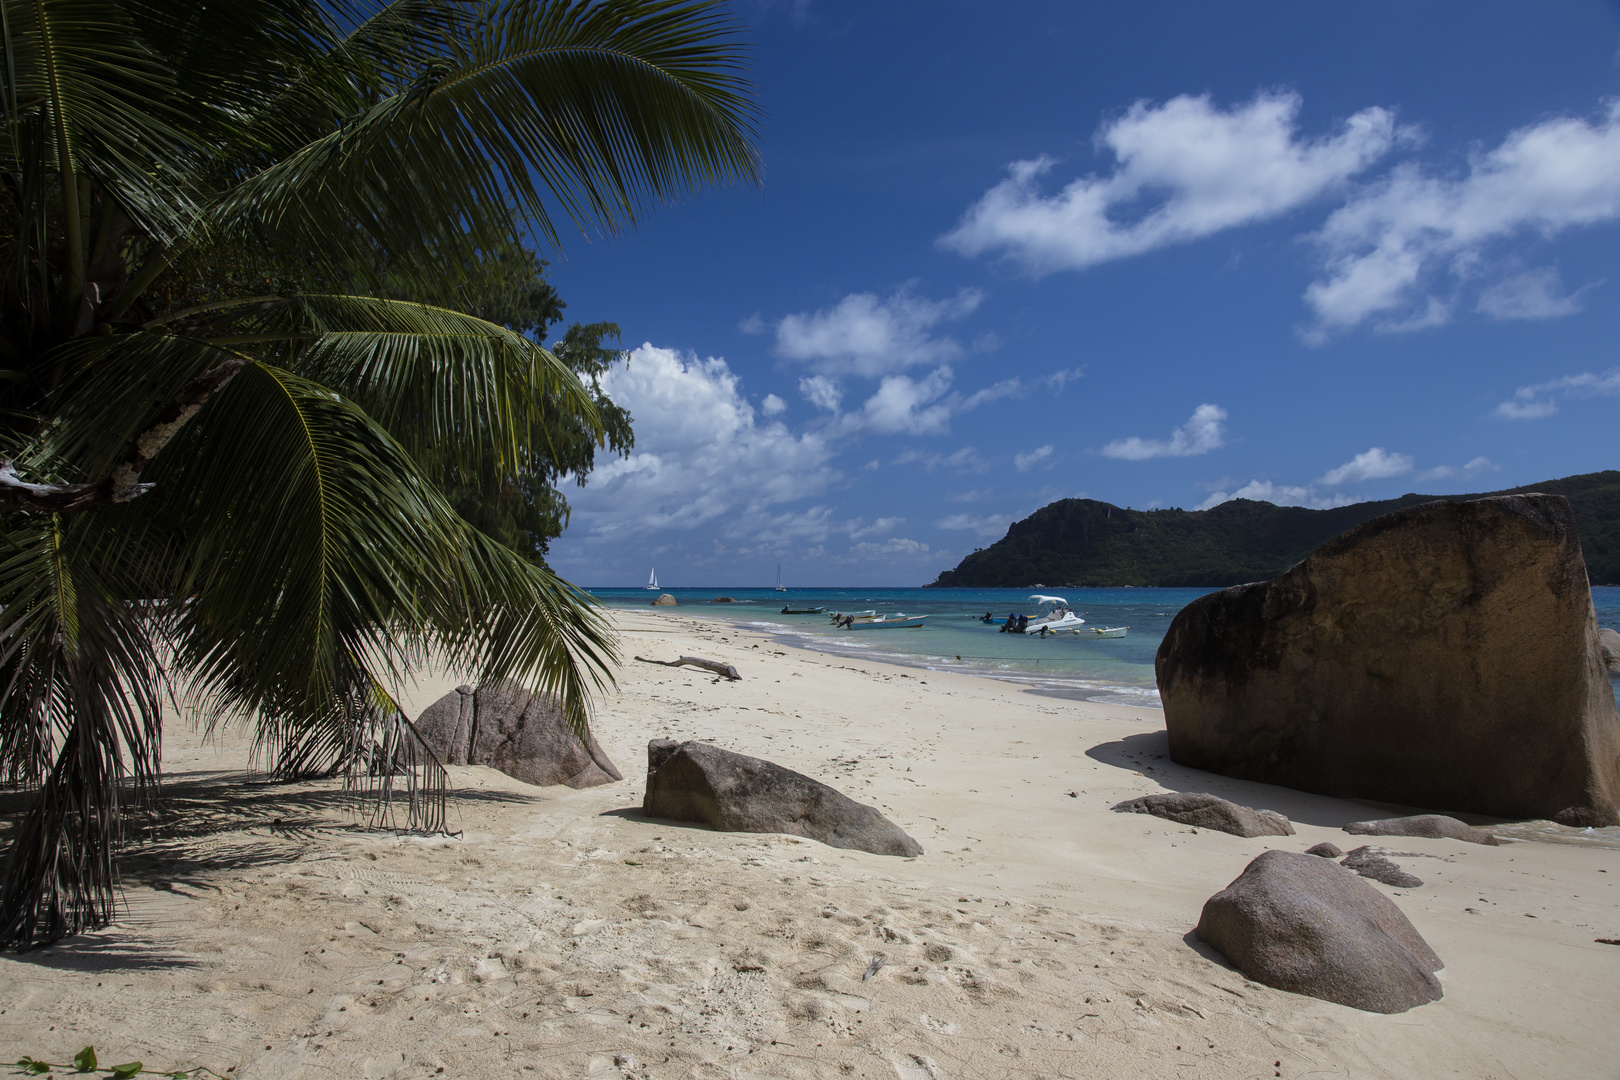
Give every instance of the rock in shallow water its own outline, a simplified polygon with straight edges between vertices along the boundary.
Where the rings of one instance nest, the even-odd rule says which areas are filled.
[[[1349,823],[1343,826],[1345,832],[1358,835],[1402,836],[1428,838],[1446,838],[1490,846],[1499,846],[1496,836],[1447,815],[1429,814]]]
[[[1158,651],[1156,667],[1173,760],[1189,767],[1326,794],[1582,825],[1614,825],[1620,785],[1620,720],[1602,657],[1585,566],[1569,503],[1564,497],[1535,494],[1423,504],[1377,518],[1331,540],[1270,582],[1242,585],[1198,598],[1177,614]]]
[[[862,850],[877,854],[913,857],[922,854],[921,846],[874,808],[853,801],[831,787],[779,765],[698,742],[679,743],[669,739],[654,739],[648,744],[649,765],[643,808],[649,815],[681,821],[699,821],[721,831],[784,833],[814,839],[833,847]]]
[[[1242,837],[1253,837],[1267,835],[1294,835],[1294,830],[1286,817],[1274,811],[1246,807],[1207,793],[1162,793],[1124,801],[1111,808],[1115,811],[1148,814],[1187,825],[1219,831]]]
[[[1196,932],[1247,977],[1274,987],[1373,1012],[1396,1013],[1442,998],[1443,990],[1434,973],[1444,965],[1392,901],[1337,863],[1308,855],[1272,849],[1255,858],[1237,879],[1205,903]]]

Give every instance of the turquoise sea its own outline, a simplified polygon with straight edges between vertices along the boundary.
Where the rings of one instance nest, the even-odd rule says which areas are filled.
[[[1156,707],[1160,703],[1154,681],[1154,656],[1175,613],[1209,589],[1046,589],[796,588],[786,591],[733,587],[663,588],[679,601],[674,611],[766,632],[783,642],[831,654],[996,677],[1042,693],[1117,704]],[[1063,596],[1093,626],[1129,626],[1124,639],[1088,639],[1065,635],[1045,638],[999,633],[999,627],[977,621],[988,611],[1003,619],[1009,612],[1035,614],[1038,607],[1027,599],[1032,592]],[[829,612],[867,610],[930,616],[919,629],[849,631],[834,628],[825,615],[782,615],[783,604],[797,608],[822,606]],[[589,589],[592,595],[609,607],[645,610],[657,592],[629,587]],[[1620,588],[1594,588],[1593,595],[1599,625],[1620,630]],[[733,598],[733,603],[712,602],[721,595]]]

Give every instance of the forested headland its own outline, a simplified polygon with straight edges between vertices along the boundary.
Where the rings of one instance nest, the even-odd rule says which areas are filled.
[[[1065,499],[1049,504],[1010,526],[1005,538],[964,558],[956,568],[942,572],[931,587],[1220,587],[1271,578],[1333,536],[1380,515],[1419,503],[1534,492],[1565,495],[1573,506],[1592,583],[1620,585],[1620,471],[1608,470],[1492,492],[1441,496],[1419,494],[1320,510],[1236,498],[1207,510],[1133,510],[1090,499]]]

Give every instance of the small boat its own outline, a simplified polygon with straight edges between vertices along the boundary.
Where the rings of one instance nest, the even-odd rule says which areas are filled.
[[[835,624],[841,623],[846,619],[852,619],[859,620],[877,618],[876,610],[869,609],[864,611],[854,612],[833,612],[829,614],[829,620]]]
[[[1011,619],[990,621],[1003,623],[1003,632],[1039,635],[1044,629],[1048,634],[1078,629],[1084,625],[1085,620],[1071,610],[1066,599],[1061,597],[1035,594],[1028,598],[1043,607],[1050,605],[1050,610],[1034,618],[1015,616],[1016,623]]]
[[[901,613],[873,618],[859,619],[848,617],[842,625],[849,629],[919,628],[924,626],[927,615],[907,616]]]
[[[824,607],[804,608],[796,609],[786,606],[781,609],[781,613],[787,615],[796,615],[817,614],[824,613]]]
[[[1093,627],[1088,626],[1062,631],[1084,638],[1122,638],[1127,637],[1128,627]]]
[[[783,583],[780,564],[779,563],[777,570],[777,578],[774,591],[781,592],[786,592],[787,588]]]
[[[650,574],[649,582],[644,588],[650,591],[655,591],[660,588],[657,581],[655,567]]]

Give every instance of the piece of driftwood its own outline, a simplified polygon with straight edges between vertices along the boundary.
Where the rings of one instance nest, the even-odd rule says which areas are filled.
[[[741,677],[734,666],[702,658],[682,656],[675,661],[661,661],[635,656],[637,661],[674,667],[686,665],[700,667],[733,681],[739,681]]]

